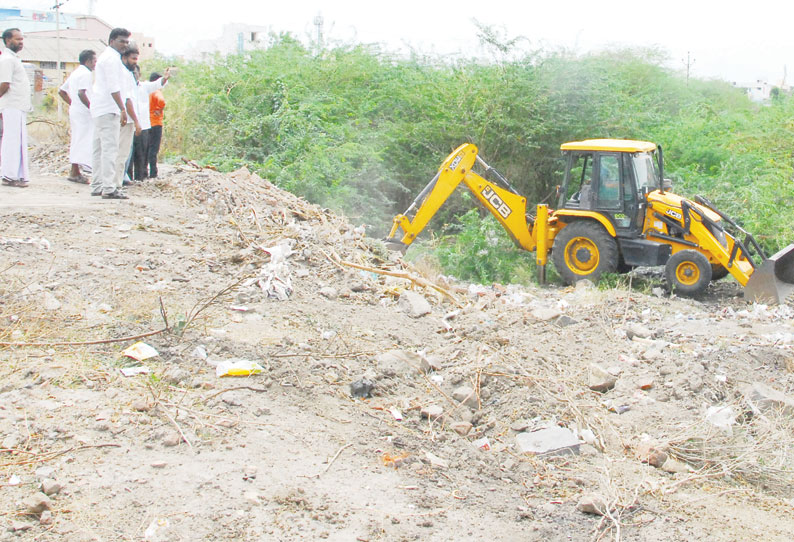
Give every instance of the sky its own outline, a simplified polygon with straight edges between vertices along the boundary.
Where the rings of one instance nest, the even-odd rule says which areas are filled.
[[[656,47],[668,53],[668,67],[686,73],[688,56],[691,76],[742,82],[761,80],[780,84],[787,66],[794,72],[794,2],[762,0],[738,3],[710,0],[668,0],[660,3],[617,0],[588,1],[478,0],[404,0],[394,3],[353,0],[224,0],[220,2],[189,0],[93,0],[94,13],[112,26],[121,26],[154,38],[156,49],[167,55],[186,54],[195,41],[220,37],[223,23],[245,23],[262,26],[276,32],[289,32],[306,42],[316,36],[315,17],[322,16],[325,43],[377,43],[387,50],[470,56],[481,52],[474,20],[497,30],[508,39],[523,36],[528,47],[551,49],[563,47],[580,53],[623,47]],[[55,0],[12,1],[1,6],[49,10]],[[65,0],[62,10],[67,13],[88,13],[90,0]],[[785,82],[794,82],[794,73]]]

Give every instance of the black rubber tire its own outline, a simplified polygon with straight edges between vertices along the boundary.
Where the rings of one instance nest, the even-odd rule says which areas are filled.
[[[712,278],[712,267],[706,256],[694,250],[683,250],[674,254],[668,261],[665,267],[665,274],[670,288],[677,293],[686,296],[693,296],[702,293],[707,287]]]
[[[574,284],[580,280],[588,279],[596,283],[602,274],[616,272],[618,261],[618,249],[616,241],[606,230],[603,226],[593,221],[585,220],[572,223],[561,230],[557,235],[554,241],[552,253],[552,260],[558,273],[566,284]]]
[[[711,280],[716,281],[721,279],[729,275],[729,270],[720,264],[711,264],[712,272],[712,276]]]

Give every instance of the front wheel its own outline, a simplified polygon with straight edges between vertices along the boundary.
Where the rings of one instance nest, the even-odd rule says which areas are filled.
[[[558,233],[554,241],[552,256],[552,260],[558,273],[567,284],[574,284],[580,280],[587,279],[596,282],[603,273],[615,272],[618,262],[618,250],[616,240],[599,224],[588,221],[578,221],[567,226]]]
[[[707,287],[712,278],[712,267],[706,256],[694,250],[682,250],[671,256],[665,267],[665,274],[669,285],[675,292],[683,295],[692,296],[702,293]]]

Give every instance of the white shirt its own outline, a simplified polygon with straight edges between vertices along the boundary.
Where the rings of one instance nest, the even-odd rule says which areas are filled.
[[[122,63],[120,53],[113,48],[108,46],[98,59],[95,69],[95,73],[90,111],[93,117],[109,114],[120,115],[120,109],[111,95],[117,92],[121,93],[125,72],[130,73]],[[124,104],[122,95],[122,106]]]
[[[17,109],[24,112],[28,112],[32,110],[32,105],[30,83],[27,73],[20,58],[14,52],[7,48],[4,48],[0,57],[0,83],[10,83],[8,91],[0,98],[0,111],[6,108]]]
[[[85,65],[79,65],[70,75],[60,88],[68,94],[71,100],[70,113],[75,114],[89,114],[89,110],[79,98],[79,90],[85,90],[90,102],[92,95],[92,86],[93,74]]]
[[[126,105],[126,101],[128,100],[132,101],[133,109],[138,117],[138,105],[137,84],[133,72],[128,69],[124,65],[124,71],[121,95],[122,102]]]
[[[138,86],[138,107],[136,111],[142,130],[147,130],[151,128],[149,98],[150,94],[164,87],[163,79],[160,78],[152,82],[146,81],[140,82]]]

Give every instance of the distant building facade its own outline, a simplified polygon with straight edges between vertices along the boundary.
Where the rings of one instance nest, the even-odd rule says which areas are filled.
[[[25,36],[24,48],[20,53],[21,59],[41,70],[45,87],[59,86],[71,72],[79,65],[78,58],[80,51],[91,48],[99,55],[107,46],[107,39],[113,27],[98,17],[91,15],[69,14],[61,13],[59,31],[55,12],[10,8],[0,8],[0,24],[3,28],[18,27]],[[132,32],[131,40],[140,48],[142,61],[154,58],[154,39],[137,32]],[[59,55],[61,64],[59,70],[58,63]]]
[[[223,26],[221,38],[211,40],[201,40],[195,43],[189,57],[194,60],[207,60],[216,55],[238,54],[267,47],[270,29],[268,27],[237,23],[230,23]]]

